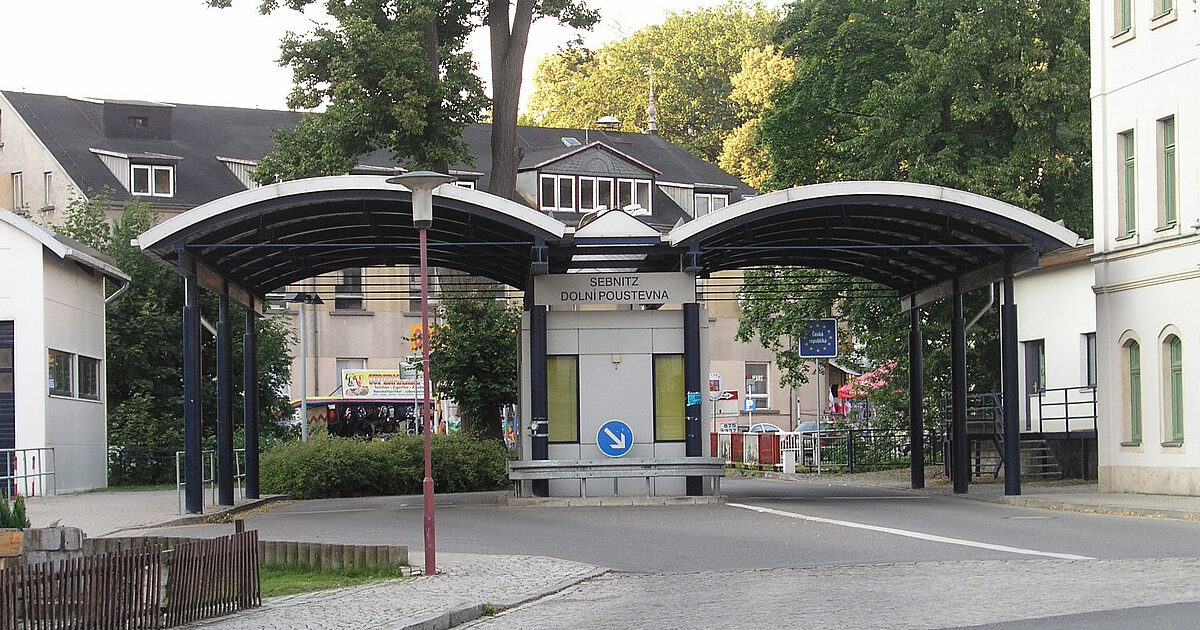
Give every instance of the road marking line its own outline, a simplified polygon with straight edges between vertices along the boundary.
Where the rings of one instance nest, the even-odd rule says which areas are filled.
[[[768,508],[728,502],[726,505],[758,512],[813,522],[836,525],[853,528],[874,531],[923,540],[1026,555],[1038,556],[1069,560],[1097,560],[1092,557],[1061,553],[1047,552],[940,536],[918,532],[812,516]]]
[[[894,496],[835,496],[821,497],[825,500],[925,500],[931,498],[927,496],[914,495],[910,496],[906,495],[898,495]]]
[[[315,514],[340,513],[374,511],[377,508],[349,508],[345,509],[316,510],[306,511],[296,511],[280,512],[280,514]]]

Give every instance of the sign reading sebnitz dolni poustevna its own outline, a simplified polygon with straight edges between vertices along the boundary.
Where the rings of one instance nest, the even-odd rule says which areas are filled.
[[[557,306],[569,306],[589,304],[628,305],[683,303],[696,302],[695,276],[687,273],[637,273],[558,274],[534,276],[534,297],[536,305]]]

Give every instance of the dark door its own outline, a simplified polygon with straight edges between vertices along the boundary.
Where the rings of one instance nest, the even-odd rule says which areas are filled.
[[[0,321],[0,449],[10,449],[15,448],[15,397],[14,342],[14,323],[10,321]]]

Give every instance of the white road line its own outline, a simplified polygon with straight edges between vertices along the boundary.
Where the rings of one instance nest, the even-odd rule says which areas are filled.
[[[296,511],[280,512],[280,514],[295,515],[328,514],[326,513],[341,513],[358,512],[373,511],[377,508],[348,508],[346,509],[312,510],[310,511]]]
[[[1069,560],[1097,560],[1092,557],[1061,553],[1047,552],[940,536],[911,531],[819,517],[811,516],[769,508],[728,502],[726,505],[758,512],[813,522],[828,524],[873,531],[917,539],[1012,553]]]

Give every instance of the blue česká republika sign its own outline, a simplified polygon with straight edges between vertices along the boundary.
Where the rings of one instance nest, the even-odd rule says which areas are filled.
[[[799,357],[804,358],[837,358],[837,320],[832,318],[824,318],[806,321],[806,328],[803,335],[799,340]]]

